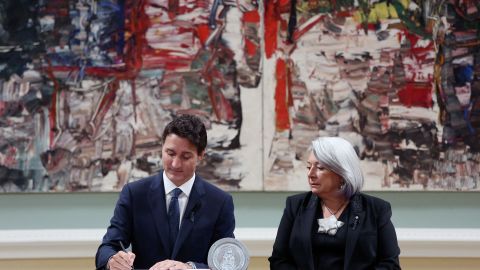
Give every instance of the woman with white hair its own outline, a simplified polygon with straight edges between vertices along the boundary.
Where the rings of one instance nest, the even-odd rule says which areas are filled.
[[[351,144],[344,139],[337,137],[320,137],[312,142],[312,149],[307,161],[308,179],[311,191],[286,198],[286,206],[277,233],[270,262],[270,269],[295,269],[310,270],[327,269],[331,270],[342,269],[400,269],[399,258],[400,250],[398,246],[395,229],[391,221],[391,207],[389,203],[381,199],[364,194],[360,192],[364,181],[358,156]]]

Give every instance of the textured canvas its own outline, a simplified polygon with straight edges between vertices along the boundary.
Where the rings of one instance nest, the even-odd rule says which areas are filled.
[[[272,68],[267,76],[275,78],[276,83],[264,88],[273,98],[267,106],[266,122],[274,123],[265,144],[270,146],[265,167],[265,190],[304,190],[308,188],[305,161],[310,141],[318,136],[341,136],[353,143],[361,158],[366,181],[365,190],[455,190],[470,191],[479,190],[479,134],[479,62],[480,58],[478,36],[480,14],[478,1],[292,1],[267,1],[265,9],[265,37],[266,57]]]
[[[261,114],[260,108],[261,94],[257,88],[260,80],[260,42],[258,6],[247,3],[225,3],[220,1],[98,0],[30,0],[0,2],[0,190],[5,192],[56,191],[106,191],[119,190],[126,183],[155,173],[161,169],[161,133],[165,125],[180,113],[194,114],[203,119],[207,127],[209,137],[207,154],[197,173],[227,190],[261,190],[261,153],[249,143],[257,138],[255,132],[243,132],[245,128],[261,130],[260,122],[255,117]]]
[[[198,173],[223,189],[231,191],[253,191],[308,190],[305,161],[311,140],[318,136],[341,136],[352,142],[360,156],[366,179],[365,190],[479,191],[480,177],[479,130],[480,4],[473,0],[348,0],[334,1],[264,0],[227,1],[213,0],[5,0],[0,2],[0,192],[61,192],[118,191],[126,183],[155,173],[161,169],[161,133],[168,122],[181,113],[196,114],[206,123],[209,138],[206,159],[199,165]]]

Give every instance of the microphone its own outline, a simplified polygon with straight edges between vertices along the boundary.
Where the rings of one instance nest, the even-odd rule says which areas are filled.
[[[359,216],[357,215],[356,214],[355,219],[353,225],[352,230],[355,230],[357,225],[359,221]]]
[[[201,202],[197,202],[199,203],[196,203],[194,207],[192,209],[190,213],[189,218],[192,223],[194,223],[195,219],[195,214],[201,207]]]

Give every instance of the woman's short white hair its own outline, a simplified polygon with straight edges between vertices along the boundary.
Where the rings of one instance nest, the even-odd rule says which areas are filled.
[[[361,190],[364,180],[362,171],[360,165],[360,161],[355,150],[350,142],[340,137],[319,137],[312,142],[312,149],[315,156],[319,163],[341,176],[345,182],[345,184],[341,190],[347,198],[350,198],[352,195]]]

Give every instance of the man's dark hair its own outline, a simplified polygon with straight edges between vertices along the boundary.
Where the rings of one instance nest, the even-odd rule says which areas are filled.
[[[205,150],[207,143],[207,134],[205,126],[201,120],[197,117],[193,115],[183,114],[178,116],[172,121],[168,123],[163,132],[162,137],[162,143],[165,143],[166,137],[171,134],[174,134],[178,136],[186,139],[196,146],[197,150],[197,154],[201,154]]]

